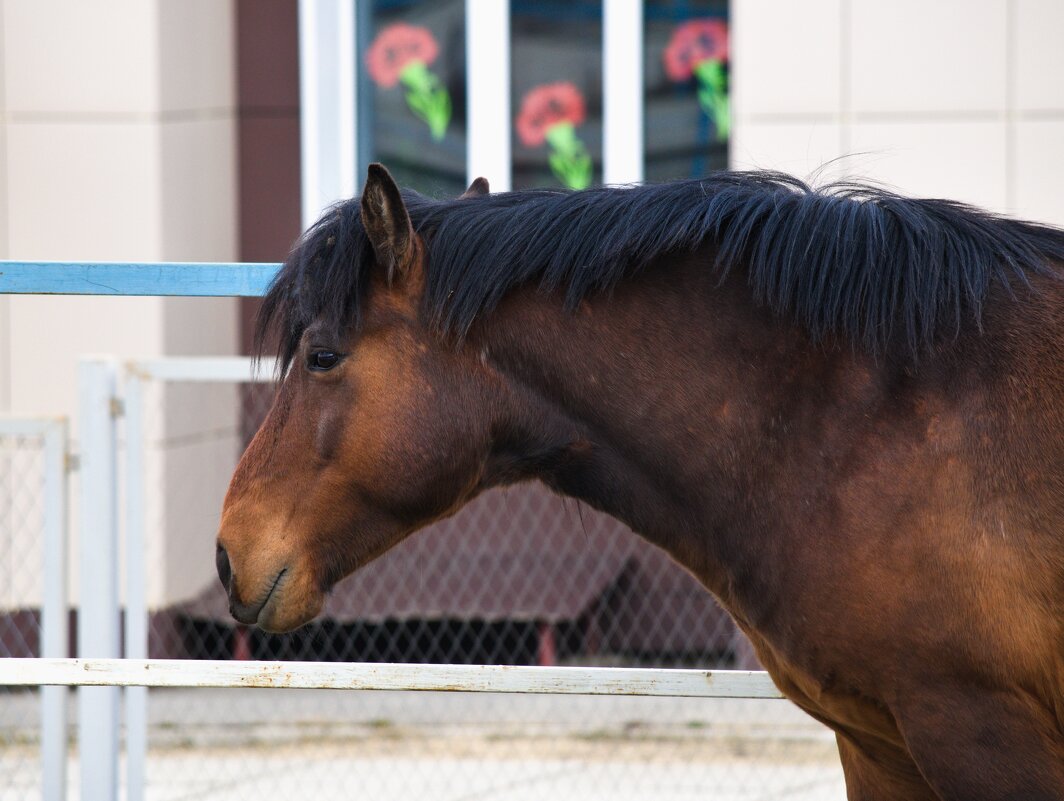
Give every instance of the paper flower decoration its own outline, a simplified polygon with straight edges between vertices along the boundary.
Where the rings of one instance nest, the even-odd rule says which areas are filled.
[[[395,23],[381,30],[372,43],[366,55],[366,64],[373,81],[382,88],[392,88],[401,83],[405,91],[405,99],[412,113],[427,124],[433,139],[442,140],[450,121],[452,110],[451,98],[439,77],[428,68],[437,58],[439,50],[436,40],[428,29],[403,23]]]
[[[527,147],[538,147],[546,142],[550,148],[549,164],[554,175],[566,186],[572,189],[584,189],[590,185],[592,178],[592,160],[585,146],[576,133],[576,127],[584,122],[586,115],[585,103],[580,91],[570,82],[560,82],[536,86],[524,95],[516,124],[518,136]]]
[[[698,84],[697,96],[702,109],[713,122],[718,140],[726,140],[730,130],[730,116],[725,63],[728,59],[728,28],[723,20],[712,18],[690,20],[678,26],[673,33],[663,53],[664,68],[670,80],[680,83],[695,79]]]

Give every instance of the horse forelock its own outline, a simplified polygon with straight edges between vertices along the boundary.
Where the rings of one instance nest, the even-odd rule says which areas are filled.
[[[703,179],[630,187],[604,187],[575,192],[528,190],[456,200],[434,200],[410,191],[402,193],[414,226],[428,244],[423,310],[440,333],[462,337],[512,289],[530,284],[561,293],[570,308],[594,292],[606,290],[665,256],[707,247],[707,267],[723,275],[744,269],[755,299],[799,320],[817,338],[839,333],[874,353],[897,347],[914,358],[944,333],[957,333],[965,319],[978,320],[991,286],[996,282],[1012,293],[1036,274],[1059,276],[1064,254],[1064,230],[1000,216],[953,201],[908,198],[868,184],[842,182],[815,189],[790,176],[768,172],[723,172]],[[359,324],[372,270],[372,252],[360,220],[358,198],[332,206],[297,242],[265,298],[256,335],[259,351],[276,350],[284,367],[291,362],[304,329],[315,319],[338,330]]]

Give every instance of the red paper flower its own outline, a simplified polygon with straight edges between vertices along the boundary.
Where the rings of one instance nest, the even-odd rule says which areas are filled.
[[[373,81],[382,87],[389,88],[396,86],[402,70],[412,62],[420,62],[426,65],[431,63],[437,58],[439,50],[436,40],[427,28],[400,23],[396,23],[383,29],[374,40],[366,55],[366,63]]]
[[[728,32],[727,25],[723,20],[714,18],[692,19],[677,27],[663,53],[663,60],[666,73],[671,81],[682,82],[690,79],[696,66],[700,63],[713,60],[723,62],[728,60]]]
[[[567,122],[575,127],[584,121],[586,114],[585,104],[581,92],[570,82],[559,82],[541,85],[529,91],[523,98],[521,109],[516,122],[517,131],[521,140],[526,146],[535,147],[544,143],[548,129],[557,124]]]

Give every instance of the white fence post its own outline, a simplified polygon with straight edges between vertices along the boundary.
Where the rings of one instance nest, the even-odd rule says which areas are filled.
[[[80,657],[119,657],[118,553],[116,523],[116,481],[115,366],[110,360],[90,357],[82,359],[79,368],[80,418],[80,485],[78,653]],[[78,692],[78,731],[82,801],[116,801],[119,745],[119,693],[116,687],[81,687]]]
[[[145,450],[143,422],[143,399],[144,383],[134,365],[129,365],[125,372],[123,386],[125,422],[125,533],[126,581],[124,629],[124,651],[127,658],[146,659],[148,655],[148,610],[146,594],[146,557]],[[146,775],[148,691],[146,687],[126,687],[125,693],[126,801],[143,801]]]
[[[44,433],[44,523],[43,527],[44,571],[40,653],[42,657],[68,657],[69,626],[67,550],[69,546],[67,504],[67,425],[65,420],[58,420],[48,425]],[[67,754],[67,708],[68,692],[66,688],[50,686],[41,688],[42,798],[46,801],[61,801],[66,798]]]

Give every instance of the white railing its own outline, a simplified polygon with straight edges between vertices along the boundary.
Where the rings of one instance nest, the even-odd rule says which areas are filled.
[[[607,668],[423,664],[117,659],[9,659],[0,661],[0,685],[22,686],[57,685],[88,687],[188,687],[480,692],[528,694],[611,695],[759,699],[783,698],[766,674],[758,671]]]

